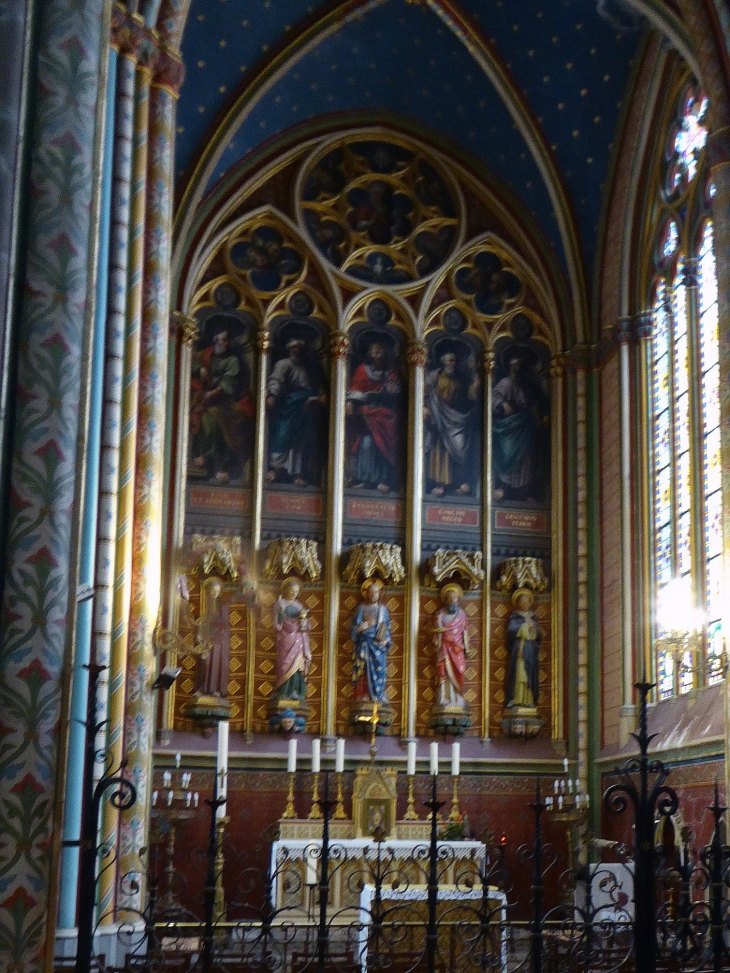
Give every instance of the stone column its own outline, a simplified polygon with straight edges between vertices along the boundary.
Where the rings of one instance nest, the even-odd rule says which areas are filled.
[[[636,631],[637,657],[642,663],[642,671],[646,672],[650,681],[654,681],[655,667],[651,627],[652,607],[654,600],[652,526],[653,491],[652,446],[653,432],[651,387],[652,383],[652,343],[653,315],[651,311],[644,311],[634,317],[632,323],[637,342],[637,362],[638,420],[637,425],[638,447],[638,483],[640,500],[637,513],[637,536],[641,557],[639,569],[641,604],[635,606],[638,627]]]
[[[565,426],[566,368],[569,363],[568,355],[560,353],[553,356],[551,363],[551,409],[552,417],[551,462],[552,522],[551,531],[552,583],[551,607],[553,692],[552,707],[552,735],[554,739],[565,739],[564,703],[565,681],[564,656],[568,642],[566,631],[567,581],[566,570],[564,480]]]
[[[51,966],[62,798],[58,769],[58,740],[64,717],[64,671],[71,660],[81,501],[76,480],[83,378],[82,361],[87,336],[93,332],[95,290],[94,252],[99,212],[101,113],[108,28],[103,0],[90,0],[82,5],[65,0],[49,0],[37,6],[37,80],[29,129],[30,184],[23,220],[25,235],[25,280],[18,314],[16,378],[12,391],[15,403],[7,526],[6,572],[0,628],[0,820],[6,823],[2,839],[3,891],[0,900],[0,941],[6,967],[27,973]],[[73,103],[69,102],[68,78],[74,78]]]
[[[256,407],[252,488],[251,535],[251,554],[249,568],[253,582],[257,583],[259,575],[259,560],[263,507],[264,477],[267,465],[265,448],[266,400],[268,369],[268,354],[271,339],[270,332],[267,325],[261,325],[257,333]],[[255,613],[248,611],[247,616],[247,654],[244,729],[247,734],[252,734],[256,646],[257,632]]]
[[[482,538],[484,574],[482,609],[482,651],[481,655],[482,677],[482,690],[481,739],[488,740],[490,733],[490,690],[491,668],[491,581],[493,493],[493,443],[492,398],[495,355],[494,350],[485,350],[483,360],[484,377],[483,438],[484,455],[482,481]]]
[[[576,512],[577,516],[576,535],[577,641],[577,701],[576,724],[578,777],[585,792],[588,788],[589,779],[588,682],[588,538],[586,400],[586,371],[590,364],[589,350],[584,346],[574,350],[573,359],[576,371]]]
[[[423,501],[424,389],[424,372],[427,350],[425,342],[420,339],[414,339],[408,344],[407,359],[409,370],[409,391],[407,493],[409,505],[407,514],[406,535],[404,646],[404,673],[402,726],[401,733],[408,740],[416,738],[417,689],[417,654],[420,608],[420,574]]]
[[[149,819],[148,782],[151,776],[155,694],[152,688],[156,673],[153,633],[157,622],[162,582],[162,527],[166,390],[168,363],[171,237],[174,177],[173,156],[177,91],[182,78],[181,63],[168,51],[155,56],[149,94],[149,146],[145,184],[146,198],[143,241],[143,274],[137,438],[136,449],[133,536],[124,752],[128,765],[125,772],[137,787],[137,805],[122,814],[119,864],[121,904],[143,908],[146,870],[139,854],[148,843]],[[145,83],[145,77],[140,78],[140,90]]]
[[[143,38],[139,23],[128,21],[115,9],[111,38],[112,45],[117,51],[114,132],[112,152],[112,191],[109,259],[109,286],[107,302],[99,500],[98,507],[94,612],[94,659],[101,666],[110,667],[118,516],[120,453],[126,341],[127,280],[129,249],[129,229],[136,64]],[[105,668],[98,681],[97,718],[100,723],[108,717],[110,671]],[[96,738],[97,750],[104,751],[108,732],[105,727]],[[103,765],[95,766],[95,779],[99,778]]]
[[[625,743],[634,729],[636,711],[633,687],[635,680],[634,623],[633,616],[635,583],[633,565],[633,492],[632,469],[631,389],[630,345],[631,339],[630,318],[620,318],[616,333],[619,350],[620,424],[621,508],[622,607],[622,636],[623,692],[619,726],[620,740]]]
[[[149,107],[149,95],[154,49],[139,17],[130,17],[128,24],[134,50],[137,56],[134,75],[134,103],[132,125],[132,153],[130,191],[128,210],[128,257],[125,280],[127,294],[124,323],[124,346],[117,498],[117,525],[113,574],[112,635],[108,676],[109,681],[106,759],[117,768],[124,757],[124,735],[132,573],[132,557],[139,394],[140,345],[141,339],[145,250],[144,234],[147,194]],[[116,868],[108,868],[100,874],[100,914],[109,916],[115,900]],[[118,847],[119,814],[107,803],[103,808],[102,842],[107,849]],[[120,279],[125,270],[120,267]]]
[[[336,331],[330,338],[331,377],[330,427],[330,445],[328,475],[328,495],[330,506],[328,511],[325,542],[324,577],[326,581],[324,612],[322,702],[322,717],[321,734],[328,738],[334,739],[336,722],[337,660],[340,579],[339,566],[341,552],[344,494],[345,442],[345,404],[347,385],[347,364],[350,342],[349,335]]]
[[[173,394],[168,396],[168,424],[170,443],[170,453],[167,514],[167,531],[164,545],[167,556],[166,572],[163,581],[164,596],[163,600],[162,623],[164,630],[176,631],[179,614],[178,575],[179,567],[177,556],[183,546],[188,452],[190,383],[192,350],[200,331],[196,319],[181,312],[172,312],[169,333],[169,352],[172,362],[169,372],[170,389]],[[175,695],[173,690],[163,694],[162,733],[166,739],[173,726]],[[164,662],[160,659],[160,665],[176,665],[177,653],[170,649]]]

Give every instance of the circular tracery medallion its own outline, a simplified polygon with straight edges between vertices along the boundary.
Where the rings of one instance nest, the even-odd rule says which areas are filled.
[[[459,218],[457,196],[447,176],[421,154],[397,143],[381,139],[359,141],[338,145],[313,160],[302,178],[299,203],[305,227],[318,250],[338,271],[364,284],[403,286],[428,277],[446,262],[457,244]]]

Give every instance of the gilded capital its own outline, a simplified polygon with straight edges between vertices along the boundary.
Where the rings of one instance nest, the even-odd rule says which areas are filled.
[[[570,357],[567,353],[561,352],[551,356],[550,374],[552,378],[560,378],[570,362]]]
[[[185,69],[179,54],[166,47],[160,47],[158,56],[154,63],[152,85],[163,88],[177,98],[185,75]]]
[[[191,346],[197,339],[199,335],[199,326],[197,320],[193,317],[182,312],[176,311],[171,316],[173,324],[171,328],[171,336],[175,338],[179,332],[181,341],[185,345]]]
[[[413,339],[408,343],[407,354],[407,360],[410,367],[422,368],[426,365],[427,349],[425,342],[421,339]]]
[[[330,335],[330,354],[333,359],[338,360],[345,360],[348,355],[350,343],[350,339],[348,334],[340,332],[335,332]]]
[[[257,332],[257,348],[260,353],[265,354],[269,349],[271,341],[271,337],[269,329],[266,327],[260,327]]]
[[[496,356],[494,351],[485,349],[483,356],[483,366],[485,374],[488,375],[492,373],[495,367],[496,361]]]

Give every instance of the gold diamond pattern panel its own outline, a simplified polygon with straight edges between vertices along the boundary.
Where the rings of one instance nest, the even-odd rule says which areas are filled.
[[[349,724],[350,706],[353,688],[352,681],[353,644],[350,637],[351,621],[361,598],[359,588],[342,587],[340,598],[340,608],[337,671],[336,731],[338,735],[352,735],[352,729]],[[387,588],[383,595],[384,603],[389,611],[391,623],[392,647],[388,655],[386,692],[388,700],[396,713],[390,733],[399,735],[402,709],[403,649],[404,599],[402,590]]]
[[[233,602],[230,607],[229,617],[230,635],[230,674],[228,686],[228,697],[232,704],[230,725],[232,730],[243,730],[243,724],[245,705],[245,683],[247,648],[247,609],[245,605]],[[175,684],[174,721],[174,730],[187,730],[196,729],[193,721],[183,718],[180,711],[191,697],[194,689],[196,655],[190,654],[178,660],[184,671]],[[198,617],[200,610],[200,578],[191,574],[187,577],[190,599],[191,613],[192,617]],[[192,646],[193,642],[193,632],[181,624],[178,634]]]
[[[432,705],[437,699],[436,648],[433,641],[433,627],[440,604],[439,595],[432,590],[423,589],[421,596],[417,657],[417,699],[416,732],[418,736],[433,735],[429,722]],[[464,595],[461,604],[469,619],[469,639],[470,653],[465,674],[465,698],[468,704],[473,723],[472,727],[466,731],[466,735],[479,735],[482,701],[481,679],[482,675],[482,596],[480,591]]]
[[[506,628],[513,610],[510,597],[492,593],[491,608],[492,613],[490,693],[490,724],[489,731],[491,738],[504,736],[500,722],[503,717],[510,662],[509,651],[506,645]],[[535,611],[542,633],[542,637],[539,655],[539,673],[540,695],[538,703],[538,716],[546,722],[540,736],[550,737],[552,730],[552,699],[553,685],[552,664],[551,593],[546,593],[535,597]]]
[[[268,733],[270,715],[269,708],[276,683],[276,633],[273,616],[273,607],[279,593],[279,582],[272,584],[263,583],[259,585],[261,612],[257,627],[257,643],[254,675],[252,728],[255,733]],[[321,714],[322,646],[324,599],[322,587],[313,587],[307,584],[302,589],[299,599],[310,612],[310,642],[312,661],[307,680],[307,698],[310,708],[306,729],[308,733],[319,735]]]

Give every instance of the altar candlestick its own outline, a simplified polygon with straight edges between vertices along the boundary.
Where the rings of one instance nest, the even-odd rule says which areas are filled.
[[[311,772],[314,774],[319,774],[321,765],[320,752],[321,743],[319,738],[317,738],[312,740],[311,761]]]
[[[460,745],[457,741],[452,744],[451,771],[452,776],[457,777],[459,776],[460,768]]]
[[[345,742],[344,738],[338,738],[336,742],[336,750],[335,767],[336,773],[341,774],[344,772],[345,746]]]
[[[434,776],[438,774],[438,743],[433,741],[430,745],[430,773]]]
[[[408,742],[407,765],[407,773],[409,777],[414,776],[416,771],[416,763],[417,741],[413,740]]]
[[[297,738],[291,738],[288,742],[288,750],[287,771],[290,775],[296,773],[297,751]]]

